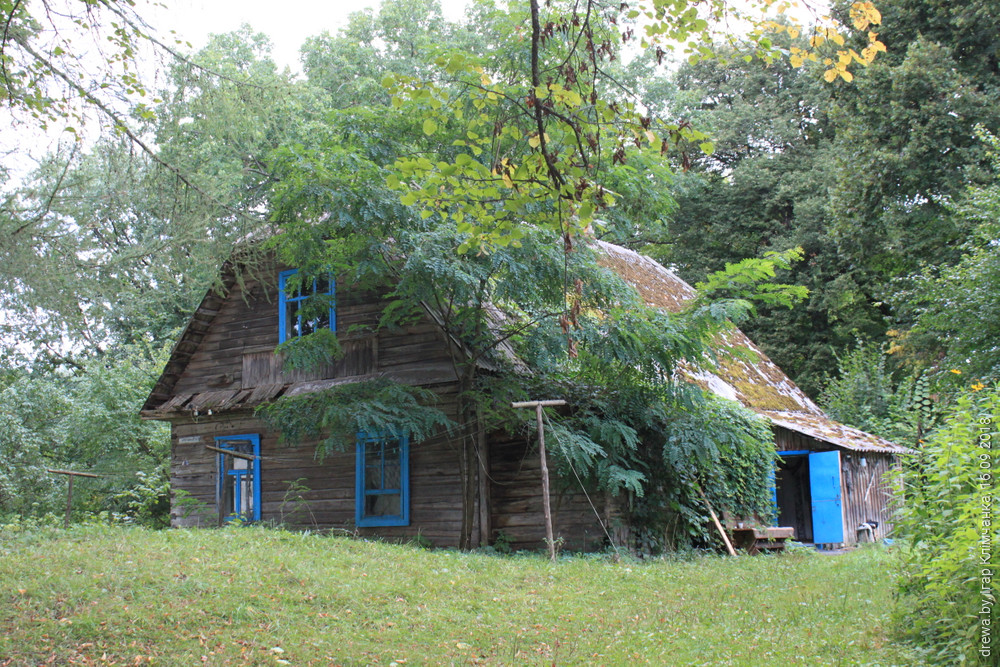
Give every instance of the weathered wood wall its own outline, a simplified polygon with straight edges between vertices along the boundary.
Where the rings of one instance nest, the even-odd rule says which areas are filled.
[[[248,389],[332,378],[360,377],[384,373],[414,384],[428,384],[455,379],[447,344],[439,328],[427,317],[412,325],[394,330],[374,331],[385,304],[379,294],[338,284],[336,300],[337,334],[345,353],[343,358],[329,366],[309,371],[282,371],[280,357],[274,354],[278,341],[278,297],[276,285],[271,282],[251,278],[232,287],[173,388],[172,393],[176,396],[231,389]],[[272,275],[276,276],[282,267],[274,266]],[[261,275],[271,275],[270,271],[262,268]]]
[[[864,533],[858,533],[857,528],[863,523],[869,521],[879,522],[874,537],[880,539],[888,535],[892,528],[893,496],[892,485],[889,474],[894,464],[891,455],[871,452],[841,452],[841,483],[844,502],[845,537],[846,543],[854,543],[862,539],[867,539]],[[860,465],[863,458],[866,466]]]
[[[892,528],[893,498],[892,483],[887,477],[895,465],[894,457],[888,453],[855,451],[840,449],[841,469],[841,491],[845,544],[857,543],[859,537],[858,528],[863,522],[876,521],[879,525],[874,538],[880,539],[888,535]],[[830,444],[791,430],[779,427],[774,429],[776,445],[779,451],[807,450],[812,451],[830,451],[838,448]],[[863,458],[866,466],[860,465]]]
[[[355,529],[355,442],[346,442],[344,451],[332,453],[320,459],[315,456],[317,442],[283,443],[248,411],[180,420],[173,422],[172,437],[171,488],[173,492],[172,521],[173,526],[215,526],[218,522],[216,491],[218,480],[218,454],[205,448],[216,444],[214,438],[228,435],[261,434],[261,519],[299,528],[343,530],[360,535],[404,539],[421,535],[437,546],[457,546],[461,525],[461,493],[457,444],[444,436],[410,444],[410,468],[411,521],[409,526]],[[453,405],[444,408],[450,412]]]
[[[493,542],[501,532],[514,549],[546,549],[542,496],[540,460],[536,443],[497,434],[491,437],[489,443],[490,465],[490,523]],[[551,497],[554,537],[566,549],[590,551],[600,549],[607,541],[597,516],[575,479],[569,480],[553,477],[551,481]],[[603,512],[605,504],[603,495],[591,497],[597,509]]]

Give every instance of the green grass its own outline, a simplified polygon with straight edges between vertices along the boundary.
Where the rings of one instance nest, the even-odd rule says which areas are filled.
[[[53,664],[266,665],[289,664],[399,665],[449,664],[758,665],[916,665],[917,656],[892,640],[891,555],[876,547],[839,556],[792,554],[774,557],[702,558],[691,561],[614,562],[601,558],[566,557],[554,564],[538,556],[501,557],[459,553],[253,528],[197,531],[80,527],[64,531],[0,531],[0,665]]]

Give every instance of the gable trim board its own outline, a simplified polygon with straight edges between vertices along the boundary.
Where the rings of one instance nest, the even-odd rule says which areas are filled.
[[[196,489],[192,494],[213,505],[218,472],[196,443],[227,434],[260,433],[263,459],[260,499],[262,517],[289,522],[287,496],[296,479],[303,479],[296,525],[336,528],[389,537],[423,535],[439,545],[456,545],[461,509],[459,445],[443,436],[410,446],[409,526],[359,526],[357,509],[358,455],[351,442],[344,454],[331,455],[321,463],[313,458],[314,443],[279,447],[277,437],[252,415],[252,409],[282,396],[292,396],[380,376],[431,389],[442,398],[442,406],[457,422],[457,380],[448,351],[458,344],[446,337],[433,311],[426,309],[423,319],[401,330],[377,329],[383,295],[337,285],[337,336],[347,353],[343,360],[314,374],[285,373],[273,351],[279,340],[279,299],[275,293],[280,265],[258,272],[274,280],[246,279],[238,282],[231,264],[223,266],[222,292],[209,292],[190,320],[142,410],[142,417],[172,422],[172,487],[175,491]],[[735,327],[718,337],[718,365],[678,369],[691,381],[723,397],[736,400],[771,422],[781,449],[837,450],[854,457],[891,458],[905,449],[877,437],[834,422]],[[500,529],[512,543],[528,548],[541,546],[544,532],[531,443],[499,434],[487,434],[477,470],[474,517],[478,543],[491,543]],[[602,265],[620,274],[652,306],[678,313],[694,296],[694,290],[671,271],[647,257],[612,244],[594,240]],[[590,505],[569,485],[554,492],[555,513],[571,548],[599,547],[604,535]],[[844,492],[843,542],[854,542],[852,498]],[[204,518],[184,517],[175,502],[174,525],[204,522]],[[780,441],[795,437],[807,444],[785,448]],[[344,333],[359,326],[372,333],[361,335]],[[887,525],[888,513],[879,510],[880,524]],[[516,361],[512,348],[499,353]],[[518,458],[514,468],[503,457]],[[531,372],[522,362],[516,372]],[[496,370],[484,362],[480,370]]]

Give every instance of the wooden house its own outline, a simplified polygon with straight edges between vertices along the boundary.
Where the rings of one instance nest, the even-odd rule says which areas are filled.
[[[893,490],[885,475],[895,466],[896,456],[908,450],[884,439],[833,421],[739,330],[732,330],[718,342],[719,361],[712,370],[687,368],[681,370],[691,380],[718,395],[741,403],[770,422],[780,458],[774,486],[777,525],[794,527],[797,541],[822,545],[850,544],[884,537],[891,528]],[[651,259],[620,247],[602,243],[606,264],[636,288],[649,305],[676,312],[696,296],[694,290],[673,273]],[[750,360],[744,355],[731,354],[733,350],[751,351]]]
[[[380,376],[433,390],[449,417],[458,421],[457,382],[447,339],[430,314],[401,330],[376,328],[384,303],[379,294],[319,282],[311,289],[330,294],[330,311],[307,322],[296,316],[297,297],[286,294],[284,284],[295,268],[276,266],[256,272],[264,278],[238,280],[232,268],[223,269],[222,289],[209,292],[193,315],[142,410],[143,417],[171,422],[172,525],[177,526],[213,526],[237,517],[396,539],[420,538],[438,546],[458,546],[465,530],[468,544],[490,544],[500,536],[514,548],[539,548],[545,545],[538,452],[532,441],[500,433],[486,433],[470,424],[419,443],[400,437],[362,434],[342,452],[315,458],[316,442],[284,443],[254,415],[254,408],[273,400]],[[692,380],[725,397],[738,400],[771,421],[783,459],[776,481],[776,500],[782,525],[794,525],[800,540],[830,543],[854,542],[861,522],[877,522],[879,536],[888,528],[887,487],[881,476],[901,449],[881,439],[834,423],[740,332],[734,331],[720,347],[747,347],[759,357],[752,363],[725,355],[714,371],[683,369]],[[555,485],[552,502],[555,534],[570,549],[594,549],[605,543],[604,527],[614,509],[606,499],[589,498],[569,483]],[[670,271],[650,259],[620,247],[596,241],[607,265],[632,284],[649,304],[676,312],[693,296],[693,290]],[[288,337],[327,325],[336,332],[345,354],[338,362],[313,372],[285,372],[274,348]],[[472,479],[462,479],[463,452],[475,452]]]

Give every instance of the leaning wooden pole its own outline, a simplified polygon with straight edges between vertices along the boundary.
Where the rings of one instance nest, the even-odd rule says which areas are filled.
[[[548,471],[544,437],[544,419],[543,408],[550,406],[561,406],[567,403],[562,400],[545,400],[541,401],[518,402],[512,403],[512,408],[535,408],[538,434],[540,462],[542,481],[543,511],[546,531],[546,539],[551,560],[556,561],[556,556],[554,534],[551,513],[549,476]]]
[[[699,486],[698,491],[705,505],[708,510],[717,530],[721,536],[729,554],[736,557],[736,553],[730,540],[722,525],[702,489]]]

